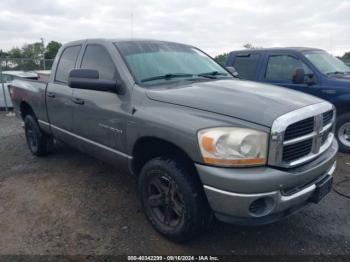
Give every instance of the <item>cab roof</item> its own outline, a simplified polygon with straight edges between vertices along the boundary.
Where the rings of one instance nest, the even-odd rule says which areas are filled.
[[[68,45],[77,44],[83,43],[87,41],[107,42],[117,43],[124,42],[142,42],[157,43],[155,42],[162,43],[173,43],[187,45],[192,46],[189,44],[176,42],[163,40],[156,39],[138,38],[90,38],[86,39],[82,39],[74,41],[69,42],[64,45]]]
[[[247,52],[252,53],[257,52],[276,51],[276,52],[291,51],[297,52],[312,51],[324,51],[324,50],[316,48],[306,47],[273,47],[271,48],[262,48],[250,49],[238,50],[232,51],[232,53],[241,52]]]

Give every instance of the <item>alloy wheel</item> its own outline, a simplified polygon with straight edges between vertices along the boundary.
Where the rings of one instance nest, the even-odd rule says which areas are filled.
[[[170,176],[166,175],[156,175],[150,179],[147,191],[147,195],[146,204],[150,209],[155,218],[162,224],[168,227],[175,228],[183,222],[184,216],[185,207],[182,195],[176,183]]]

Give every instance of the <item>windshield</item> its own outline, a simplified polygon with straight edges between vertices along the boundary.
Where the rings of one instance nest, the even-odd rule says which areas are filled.
[[[161,83],[172,80],[175,81],[186,79],[203,79],[224,78],[232,77],[229,73],[204,53],[193,47],[174,43],[150,41],[139,42],[133,41],[117,42],[116,44],[133,75],[137,83],[145,85],[149,85]]]
[[[349,73],[350,69],[347,65],[337,58],[323,51],[314,51],[312,52],[308,52],[304,53],[305,57],[319,70],[323,73],[326,74],[342,74]]]

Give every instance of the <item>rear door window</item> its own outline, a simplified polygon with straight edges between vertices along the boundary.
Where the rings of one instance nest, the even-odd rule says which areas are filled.
[[[241,78],[251,80],[255,80],[256,78],[257,65],[258,65],[260,54],[249,54],[245,55],[237,55],[234,61],[233,65],[236,70]]]
[[[67,47],[63,52],[58,63],[56,73],[55,80],[59,82],[66,83],[68,83],[68,79],[69,73],[71,70],[75,68],[75,64],[81,48],[81,45],[77,46],[75,46]]]

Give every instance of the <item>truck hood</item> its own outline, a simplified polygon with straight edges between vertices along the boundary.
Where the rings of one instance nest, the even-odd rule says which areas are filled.
[[[339,80],[337,79],[348,81],[350,81],[350,74],[346,74],[342,75],[341,74],[337,75],[334,75],[330,78],[335,79]]]
[[[346,74],[344,75],[335,75],[329,76],[327,77],[325,85],[333,88],[342,93],[350,94],[350,74]]]
[[[226,80],[219,80],[203,82],[193,82],[183,81],[176,85],[170,85],[148,89],[147,96],[153,100],[184,106],[207,111],[237,118],[269,127],[271,127],[274,120],[279,116],[291,111],[313,104],[324,101],[316,97],[285,88],[248,81],[238,80]]]

